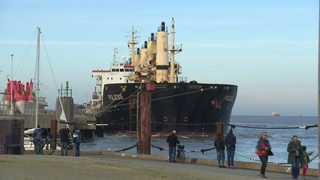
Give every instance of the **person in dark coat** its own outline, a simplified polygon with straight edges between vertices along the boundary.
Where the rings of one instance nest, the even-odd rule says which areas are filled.
[[[176,132],[174,129],[171,134],[167,137],[167,140],[166,140],[169,146],[169,162],[175,162],[176,160],[175,161],[176,155],[176,148],[177,144],[180,144],[179,140],[178,142],[178,137],[176,136]]]
[[[227,150],[227,154],[228,168],[234,168],[234,157],[236,145],[236,137],[233,133],[233,130],[231,129],[230,128],[229,132],[225,138],[225,143]]]
[[[291,139],[291,140],[288,144],[287,148],[288,156],[288,164],[291,164],[291,174],[293,179],[297,179],[299,175],[300,169],[300,165],[303,160],[303,153],[301,145],[301,143],[298,139],[298,136],[294,135]]]
[[[223,167],[224,169],[225,165],[224,167],[225,155],[225,145],[224,141],[223,136],[222,134],[218,134],[216,139],[214,143],[215,149],[216,147],[217,157],[219,167]]]
[[[265,172],[267,167],[268,160],[268,156],[269,156],[273,155],[269,141],[267,138],[268,137],[267,132],[263,132],[261,137],[258,141],[256,147],[256,152],[259,157],[260,160],[262,164],[260,170],[260,174],[262,178],[268,178],[265,176]]]
[[[69,136],[70,130],[67,128],[61,128],[59,132],[60,134],[61,150],[61,156],[68,156],[68,152]]]
[[[43,153],[43,142],[44,144],[43,137],[43,131],[40,127],[40,125],[37,125],[37,127],[34,131],[33,136],[34,149],[34,153],[38,155],[42,155]]]

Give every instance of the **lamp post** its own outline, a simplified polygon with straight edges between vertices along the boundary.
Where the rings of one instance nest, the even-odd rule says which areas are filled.
[[[319,128],[320,120],[320,35],[319,37],[320,33],[320,1],[317,3],[319,4],[318,11],[319,11],[318,18],[318,152],[320,152],[320,126]],[[318,153],[318,174],[320,173],[320,159],[319,161],[320,156]],[[318,179],[320,180],[320,176],[318,175]]]
[[[11,69],[11,73],[10,88],[10,113],[8,114],[13,115],[14,113],[13,98],[13,56],[15,55],[11,54],[11,62],[12,60]]]

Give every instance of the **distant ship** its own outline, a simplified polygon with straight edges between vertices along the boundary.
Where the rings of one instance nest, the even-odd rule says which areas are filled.
[[[180,134],[195,135],[207,135],[216,133],[216,123],[229,123],[232,110],[237,94],[237,86],[228,84],[219,84],[199,83],[196,81],[187,82],[187,78],[178,77],[181,73],[181,66],[175,60],[175,54],[182,52],[182,45],[174,45],[174,19],[172,19],[171,33],[171,43],[169,46],[168,29],[163,21],[156,34],[152,33],[148,41],[145,41],[141,48],[135,48],[136,43],[136,37],[134,29],[132,28],[131,40],[127,43],[130,50],[131,58],[125,59],[120,64],[117,60],[117,48],[115,50],[113,62],[110,69],[106,70],[97,69],[92,71],[92,77],[96,77],[96,88],[92,95],[91,107],[95,112],[97,123],[105,126],[97,126],[97,130],[101,132],[136,132],[136,123],[140,112],[137,110],[139,105],[137,95],[151,85],[154,89],[151,93],[151,130],[152,134],[158,134],[170,132],[174,129]],[[200,73],[205,73],[209,75],[210,72],[197,72]],[[198,63],[195,58],[194,63]],[[229,127],[224,126],[225,129]]]
[[[279,117],[280,115],[280,114],[276,112],[273,112],[271,113],[272,117]]]

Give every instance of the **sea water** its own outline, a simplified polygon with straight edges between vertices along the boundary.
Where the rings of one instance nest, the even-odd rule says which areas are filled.
[[[287,161],[288,154],[287,150],[287,146],[293,135],[297,135],[302,144],[303,145],[307,146],[307,152],[313,151],[313,155],[309,156],[312,158],[318,154],[318,128],[314,127],[306,129],[303,127],[311,125],[317,125],[318,121],[317,117],[291,116],[282,116],[278,117],[264,116],[231,116],[230,124],[235,125],[234,133],[237,138],[235,161],[255,162],[259,162],[259,158],[255,153],[255,147],[259,138],[264,131],[268,133],[268,138],[270,142],[274,156],[269,157],[269,163],[279,164],[284,166],[288,166]],[[95,138],[87,142],[81,144],[81,150],[118,151],[135,145],[137,141],[135,135],[113,134],[107,134],[102,138]],[[216,150],[209,150],[215,146],[213,137],[178,137],[181,144],[185,145],[186,157],[210,159],[216,159]],[[151,143],[154,147],[151,148],[151,155],[157,155],[168,156],[168,145],[166,142],[166,137],[151,137]],[[309,165],[310,168],[318,169],[318,158],[315,158]],[[137,152],[137,148],[132,148],[123,152],[133,153]],[[208,150],[208,151],[201,152],[201,150]]]

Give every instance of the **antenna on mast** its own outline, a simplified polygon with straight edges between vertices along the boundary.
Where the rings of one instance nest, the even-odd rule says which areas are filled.
[[[175,29],[175,22],[173,17],[171,23],[172,23],[171,32],[171,49],[169,50],[171,54],[170,71],[170,76],[169,81],[172,83],[174,83],[175,75],[179,74],[180,73],[178,68],[179,68],[179,65],[177,65],[177,67],[175,67],[175,54],[181,52],[182,50],[182,43],[179,47],[179,44],[176,48],[175,45],[175,32],[174,27]],[[177,68],[176,73],[174,68]]]
[[[135,52],[134,54],[135,50],[135,45],[139,43],[134,40],[139,37],[134,35],[136,34],[134,33],[138,33],[138,32],[134,30],[134,26],[132,26],[131,37],[131,41],[128,42],[128,47],[131,48],[131,59],[129,63],[132,65],[134,65],[135,61]]]

